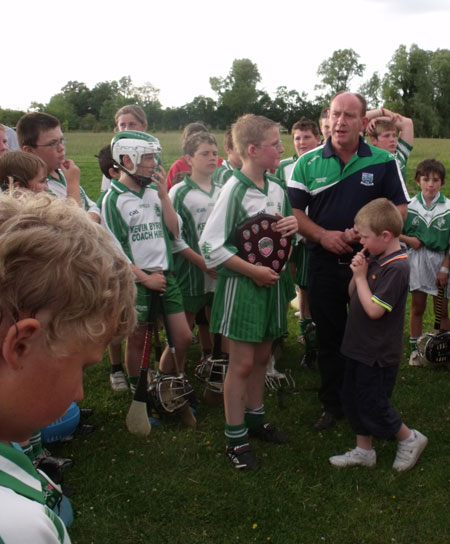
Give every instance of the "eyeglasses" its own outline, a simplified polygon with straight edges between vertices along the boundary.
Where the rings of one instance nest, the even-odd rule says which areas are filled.
[[[62,138],[57,139],[45,144],[36,144],[32,147],[43,147],[56,148],[61,145],[64,146],[65,146],[66,140],[64,137]]]
[[[283,142],[280,140],[276,142],[271,144],[259,144],[255,147],[272,147],[278,150],[282,149],[283,147]]]

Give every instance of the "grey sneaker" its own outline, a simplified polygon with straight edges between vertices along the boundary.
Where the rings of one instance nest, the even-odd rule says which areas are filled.
[[[412,430],[415,436],[414,440],[406,443],[400,441],[398,444],[396,457],[393,464],[393,469],[399,471],[406,471],[414,467],[424,449],[428,443],[428,438],[416,430]]]
[[[430,364],[425,358],[421,356],[417,350],[413,350],[415,351],[412,351],[410,356],[409,363],[410,366],[422,367],[426,367],[430,366]]]
[[[333,466],[341,468],[344,467],[359,466],[370,467],[374,467],[376,464],[376,454],[375,450],[370,450],[367,454],[363,454],[355,448],[355,449],[349,451],[342,455],[338,455],[330,457],[329,461]]]
[[[114,391],[119,392],[121,392],[128,391],[129,387],[128,382],[125,375],[123,371],[116,371],[118,372],[110,373],[110,381],[111,387]]]

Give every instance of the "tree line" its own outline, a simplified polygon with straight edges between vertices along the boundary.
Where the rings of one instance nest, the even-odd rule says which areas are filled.
[[[125,76],[116,81],[106,81],[98,83],[90,90],[83,82],[70,81],[46,104],[32,102],[28,111],[43,111],[54,115],[61,120],[64,130],[109,131],[114,128],[114,114],[122,106],[129,103],[138,103],[147,114],[150,130],[179,130],[191,121],[202,120],[212,129],[225,129],[240,115],[248,112],[267,116],[275,120],[287,129],[302,116],[317,120],[321,111],[337,91],[350,90],[353,77],[364,77],[365,67],[358,54],[352,49],[339,49],[320,64],[317,70],[318,82],[315,88],[317,95],[311,99],[305,93],[279,86],[272,98],[264,89],[259,88],[261,78],[257,65],[249,59],[235,59],[227,77],[214,76],[210,78],[210,85],[217,98],[198,96],[184,106],[163,108],[159,100],[159,90],[149,82],[136,87],[129,76]],[[423,137],[450,138],[450,50],[440,49],[433,51],[422,50],[414,43],[408,50],[403,44],[397,49],[387,66],[385,74],[373,73],[357,90],[366,97],[370,109],[382,105],[414,120],[416,136]],[[12,127],[25,112],[0,108],[0,121]]]

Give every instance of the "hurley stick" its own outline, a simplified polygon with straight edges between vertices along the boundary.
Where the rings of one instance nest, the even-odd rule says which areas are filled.
[[[148,417],[147,408],[147,381],[152,335],[154,327],[157,299],[155,291],[151,291],[151,294],[149,318],[146,331],[139,375],[133,399],[126,417],[126,425],[130,433],[142,436],[147,436],[151,431],[151,425]]]

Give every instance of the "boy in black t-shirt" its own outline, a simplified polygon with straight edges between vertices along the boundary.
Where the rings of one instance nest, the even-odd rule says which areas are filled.
[[[354,275],[348,288],[351,300],[341,352],[346,358],[346,363],[342,395],[343,408],[356,435],[356,448],[341,455],[330,457],[329,462],[335,467],[360,466],[373,467],[376,463],[376,453],[372,446],[373,437],[384,439],[395,437],[399,443],[393,468],[398,471],[406,471],[414,466],[428,442],[427,438],[418,431],[409,429],[404,423],[390,401],[402,355],[402,341],[409,276],[409,267],[406,254],[400,245],[399,238],[403,223],[400,213],[391,201],[381,197],[364,206],[355,217],[355,230],[359,234],[363,250],[354,257],[350,266]]]

